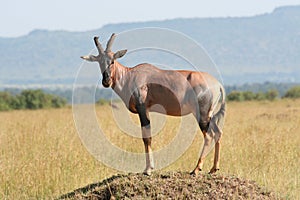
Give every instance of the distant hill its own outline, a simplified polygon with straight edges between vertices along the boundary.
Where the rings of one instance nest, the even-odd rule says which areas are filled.
[[[300,6],[288,6],[275,9],[272,13],[249,17],[207,18],[179,19],[133,23],[109,24],[99,29],[85,32],[78,32],[35,30],[25,36],[14,38],[0,38],[0,85],[19,84],[72,84],[78,68],[82,62],[79,57],[90,52],[93,47],[92,39],[94,35],[99,35],[103,38],[107,38],[113,32],[121,32],[129,29],[147,27],[162,27],[176,30],[186,34],[201,44],[207,51],[219,67],[224,79],[225,84],[238,84],[269,81],[274,82],[300,82]],[[136,63],[141,62],[137,59]]]

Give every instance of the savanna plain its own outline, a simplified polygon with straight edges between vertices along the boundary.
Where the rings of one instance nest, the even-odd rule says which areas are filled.
[[[72,107],[53,109],[0,112],[0,199],[51,199],[92,183],[98,182],[115,174],[122,173],[106,166],[90,155],[80,140],[73,118]],[[300,100],[284,100],[253,102],[231,102],[227,104],[227,113],[222,142],[220,170],[218,173],[237,176],[242,178],[254,180],[260,185],[273,191],[285,199],[300,199]],[[115,145],[128,151],[137,152],[143,152],[143,143],[141,139],[130,136],[121,131],[114,120],[111,105],[95,106],[97,119],[101,123],[101,127],[108,139]],[[199,129],[193,142],[186,152],[175,162],[160,171],[189,171],[194,168],[204,139]],[[153,137],[153,147],[155,151],[165,147],[175,136],[180,124],[180,118],[172,117],[167,117],[164,126],[160,132]],[[211,151],[204,165],[203,173],[207,173],[212,165],[213,155]],[[130,115],[134,122],[138,125],[138,118],[134,115]]]

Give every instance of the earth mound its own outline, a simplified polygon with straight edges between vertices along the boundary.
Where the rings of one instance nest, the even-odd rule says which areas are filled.
[[[227,176],[218,174],[214,175],[204,174],[196,176],[192,176],[187,172],[157,172],[149,176],[141,174],[116,175],[101,182],[89,185],[62,196],[58,199],[115,199],[278,199],[273,192],[270,192],[259,186],[254,181],[246,180],[232,176]]]

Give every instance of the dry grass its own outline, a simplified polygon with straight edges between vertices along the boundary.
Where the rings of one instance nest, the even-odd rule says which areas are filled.
[[[78,188],[109,177],[117,172],[104,166],[93,158],[86,150],[81,143],[75,128],[71,108],[30,111],[0,112],[0,199],[30,199],[53,198]],[[231,174],[256,181],[261,185],[269,188],[289,199],[300,199],[300,101],[281,100],[274,102],[261,102],[229,103],[228,112],[222,143],[221,160],[221,174]],[[132,138],[123,134],[112,121],[112,117],[108,106],[97,107],[97,114],[109,137],[112,142],[124,149],[137,152],[143,152],[143,145],[141,140]],[[202,143],[202,136],[199,130],[197,136],[187,152],[178,160],[163,171],[190,171],[196,163]],[[154,137],[153,145],[155,149],[163,148],[165,144],[169,142],[178,126],[178,119],[168,117],[166,125],[161,132]],[[212,152],[206,161],[204,171],[208,171],[212,164]],[[133,120],[138,122],[134,116]]]

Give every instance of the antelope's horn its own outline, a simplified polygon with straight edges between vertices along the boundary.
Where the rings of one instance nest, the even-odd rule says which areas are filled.
[[[95,44],[99,53],[100,54],[104,54],[104,50],[98,40],[100,38],[97,36],[95,36],[94,39]]]
[[[116,35],[117,34],[113,33],[110,38],[108,42],[107,43],[106,50],[104,51],[109,52],[111,51],[111,47],[113,43],[116,36]]]

